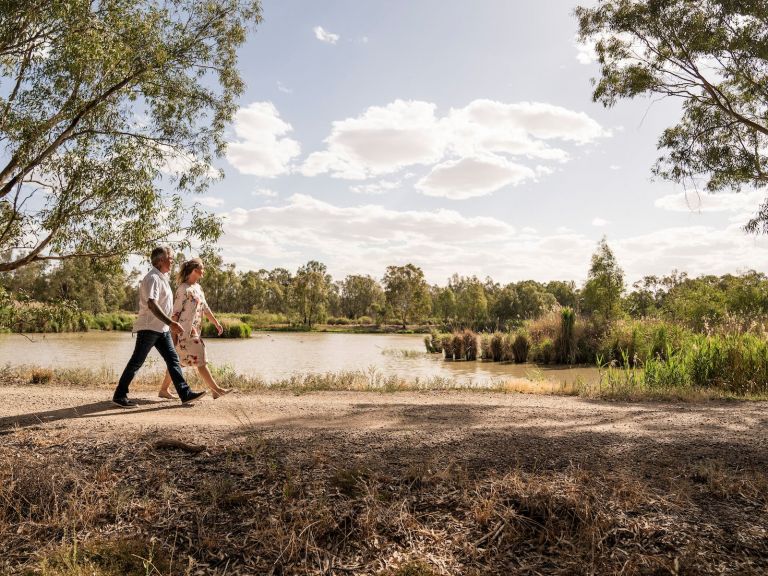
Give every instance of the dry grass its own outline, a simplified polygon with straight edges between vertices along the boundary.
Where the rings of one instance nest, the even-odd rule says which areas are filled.
[[[333,436],[289,439],[244,429],[231,437],[208,438],[209,450],[197,456],[154,449],[152,435],[108,438],[22,429],[6,437],[0,449],[0,573],[81,576],[208,574],[348,574],[402,576],[506,574],[760,574],[768,570],[768,543],[766,536],[768,482],[759,468],[693,454],[665,471],[651,459],[635,456],[600,465],[601,446],[580,445],[584,462],[552,460],[564,449],[540,438],[536,454],[494,452],[500,446],[509,446],[510,438],[497,438],[498,445],[473,442],[460,450],[452,446],[404,450],[402,445],[373,442],[363,455],[353,455],[341,439]]]

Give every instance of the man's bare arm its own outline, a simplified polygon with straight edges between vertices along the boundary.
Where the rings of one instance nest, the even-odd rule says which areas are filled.
[[[148,307],[153,314],[160,320],[171,327],[172,330],[177,333],[182,331],[182,327],[177,322],[173,320],[164,313],[164,311],[159,308],[154,300],[155,299],[148,299]]]
[[[169,325],[173,322],[171,318],[166,315],[157,305],[154,299],[148,299],[148,307],[153,314],[167,325]]]

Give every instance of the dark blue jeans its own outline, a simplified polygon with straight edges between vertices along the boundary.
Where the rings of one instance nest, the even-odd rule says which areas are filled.
[[[189,395],[190,389],[183,376],[179,360],[169,332],[159,332],[148,330],[139,330],[137,334],[135,349],[128,363],[121,376],[113,397],[118,398],[127,396],[129,386],[136,374],[143,364],[152,347],[156,348],[164,360],[178,395],[183,400]]]

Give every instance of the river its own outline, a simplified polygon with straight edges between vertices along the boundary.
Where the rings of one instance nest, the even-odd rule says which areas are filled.
[[[426,354],[422,335],[317,333],[274,333],[258,332],[248,339],[206,339],[209,360],[213,366],[229,365],[238,373],[261,377],[268,381],[279,379],[298,373],[319,373],[355,370],[374,370],[385,375],[396,375],[410,379],[450,378],[463,385],[480,387],[507,379],[520,378],[572,383],[579,377],[586,382],[595,382],[599,376],[596,368],[504,364],[480,361],[472,362],[455,362],[442,360],[442,355]],[[84,333],[34,334],[27,337],[16,334],[0,334],[0,365],[29,365],[56,368],[107,368],[119,375],[131,354],[135,341],[130,333],[93,331]],[[160,355],[152,351],[143,371],[160,371],[163,367]]]

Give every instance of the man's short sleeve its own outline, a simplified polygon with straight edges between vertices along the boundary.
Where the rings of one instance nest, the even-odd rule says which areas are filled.
[[[148,279],[146,290],[147,300],[153,300],[157,301],[160,297],[160,293],[162,280],[155,274],[151,274]]]

